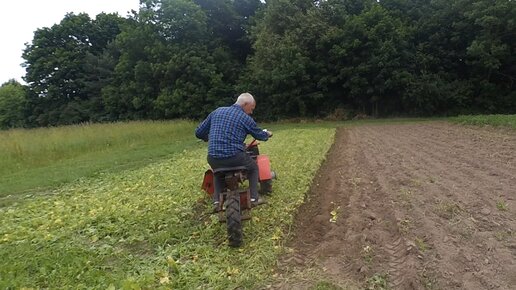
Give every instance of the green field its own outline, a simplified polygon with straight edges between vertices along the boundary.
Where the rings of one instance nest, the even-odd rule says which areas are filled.
[[[468,125],[486,126],[501,127],[505,127],[509,128],[516,129],[516,115],[470,115],[468,116],[461,116],[453,118],[450,118],[450,121],[461,124]]]
[[[196,143],[193,133],[196,124],[185,121],[174,121],[172,122],[139,122],[104,124],[82,125],[24,130],[0,131],[0,205],[14,201],[23,193],[43,192],[81,177],[91,177],[103,172],[115,172],[132,168],[137,168],[163,158],[168,155],[178,153]]]
[[[244,247],[233,249],[227,246],[225,226],[207,213],[211,205],[199,187],[206,167],[206,144],[195,140],[193,133],[196,123],[185,121],[161,122],[139,122],[9,131],[0,132],[1,161],[0,198],[0,289],[36,288],[111,289],[176,289],[211,288],[216,289],[261,288],[273,277],[278,256],[285,251],[284,243],[289,237],[294,212],[303,201],[312,179],[333,142],[335,127],[371,123],[413,122],[413,120],[371,120],[356,122],[309,122],[268,124],[275,137],[261,144],[261,152],[270,155],[273,168],[279,175],[269,204],[253,210],[253,219],[244,224]],[[513,126],[514,116],[487,116],[480,122],[478,116],[454,118],[450,121],[466,124]]]
[[[253,211],[253,219],[244,225],[244,246],[238,250],[227,247],[225,226],[208,213],[209,205],[200,187],[206,165],[206,143],[190,142],[193,127],[187,123],[190,128],[176,138],[183,149],[171,153],[164,159],[128,170],[102,171],[93,176],[87,176],[54,188],[47,188],[44,195],[35,190],[0,208],[0,289],[28,287],[85,289],[93,287],[100,289],[178,288],[185,289],[212,287],[222,289],[240,287],[251,288],[271,277],[277,255],[283,251],[283,243],[288,236],[295,209],[302,203],[312,178],[333,141],[334,128],[301,128],[277,131],[271,140],[262,144],[261,150],[270,156],[274,169],[281,177],[274,183],[274,194],[270,199],[270,203]],[[171,131],[178,131],[184,124],[169,124]]]

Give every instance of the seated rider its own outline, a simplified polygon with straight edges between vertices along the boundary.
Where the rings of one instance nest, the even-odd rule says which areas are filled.
[[[207,160],[212,169],[230,167],[245,166],[247,170],[247,174],[249,181],[252,205],[255,206],[267,202],[258,195],[258,168],[256,163],[245,151],[245,140],[248,133],[257,140],[266,141],[272,136],[272,132],[261,130],[250,116],[255,108],[256,104],[253,96],[248,93],[242,93],[237,99],[236,103],[228,107],[220,107],[210,113],[204,121],[196,128],[195,133],[196,137],[208,142],[208,153]],[[219,197],[224,181],[215,176],[214,181],[214,193],[213,197],[214,209],[218,208]]]

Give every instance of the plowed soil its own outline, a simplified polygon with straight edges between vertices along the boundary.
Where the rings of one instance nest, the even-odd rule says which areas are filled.
[[[314,181],[306,202],[297,213],[293,237],[288,245],[292,250],[279,261],[277,279],[271,288],[284,289],[308,289],[340,286],[344,288],[359,289],[516,289],[516,131],[454,125],[444,122],[423,123],[398,125],[367,125],[338,129],[334,144]]]

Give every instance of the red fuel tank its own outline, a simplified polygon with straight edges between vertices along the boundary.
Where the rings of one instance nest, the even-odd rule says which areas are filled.
[[[269,180],[273,178],[272,177],[269,157],[265,155],[259,155],[255,158],[258,166],[259,172],[259,181]]]

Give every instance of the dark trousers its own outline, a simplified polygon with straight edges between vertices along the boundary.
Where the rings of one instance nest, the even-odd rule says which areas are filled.
[[[258,167],[256,163],[246,152],[240,152],[232,157],[219,159],[208,156],[207,160],[212,169],[222,168],[226,167],[230,167],[245,166],[247,169],[247,175],[249,182],[251,198],[258,199]],[[214,190],[213,201],[219,201],[219,196],[223,186],[224,181],[222,176],[214,176]]]

